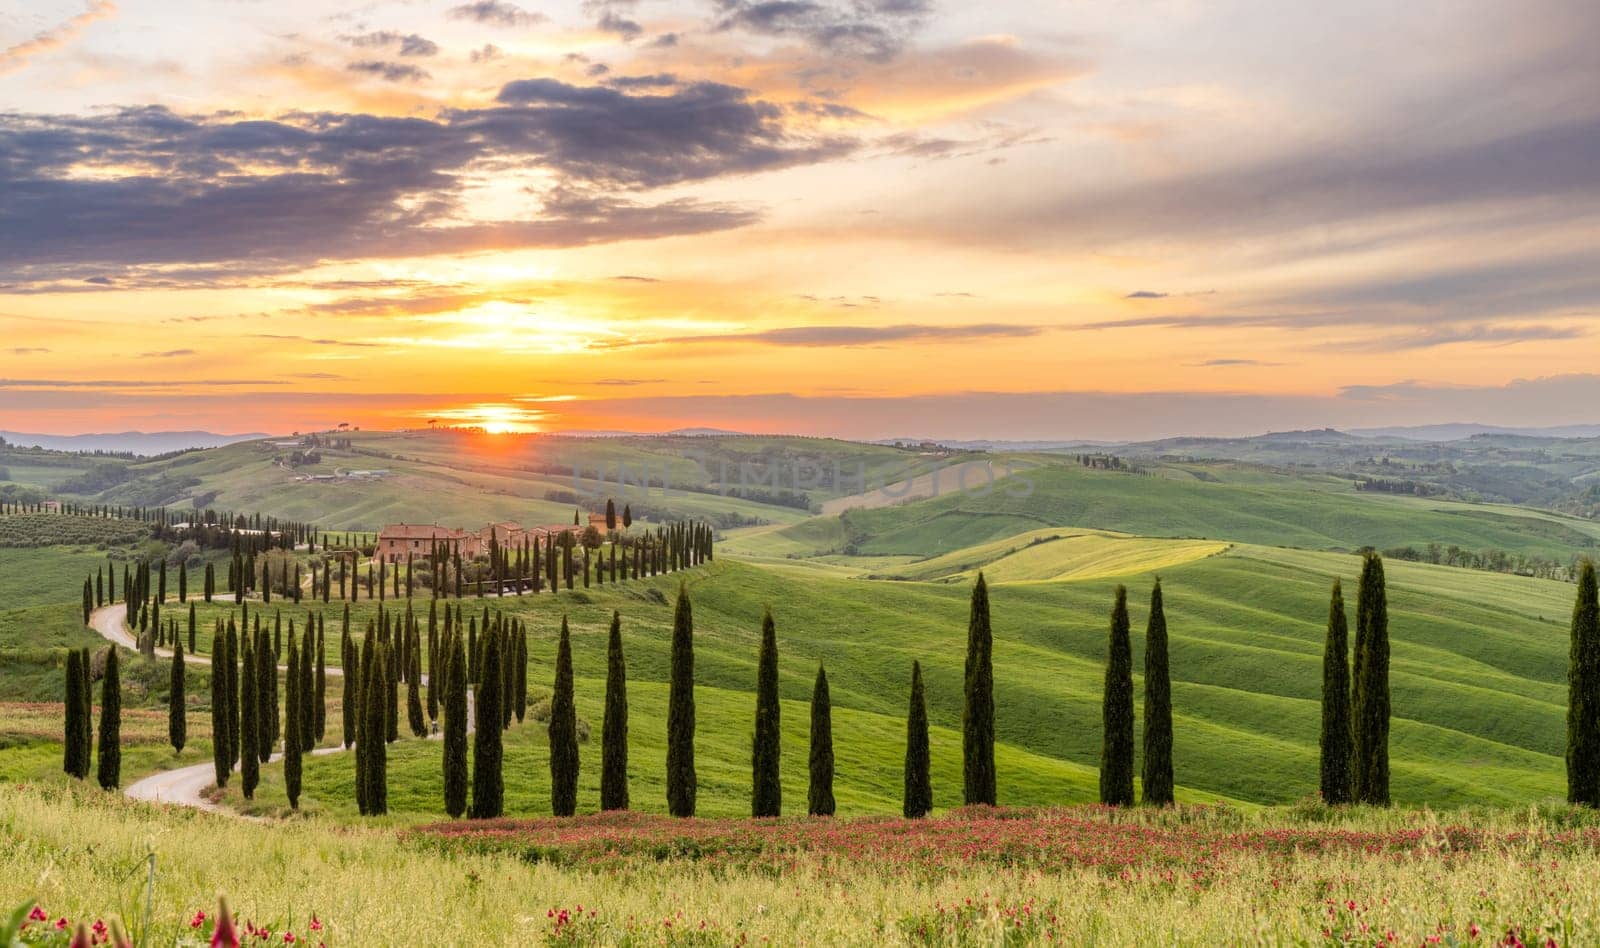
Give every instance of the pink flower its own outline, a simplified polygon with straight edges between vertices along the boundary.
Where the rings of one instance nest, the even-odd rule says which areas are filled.
[[[203,910],[198,910],[189,922],[191,928],[199,928],[204,923],[206,916]]]
[[[55,924],[56,929],[64,931],[69,927],[68,920],[64,917],[59,917]]]
[[[309,930],[313,932],[322,931],[323,925],[314,913],[310,920]]]
[[[28,917],[30,921],[43,921],[47,920],[47,913],[45,913],[41,906],[36,905],[32,910]]]
[[[240,939],[224,897],[219,896],[219,910],[210,941],[210,948],[240,948]]]
[[[283,942],[292,944],[297,941],[296,937],[292,931],[286,931],[283,935]]]
[[[91,948],[92,944],[90,933],[86,926],[80,922],[77,926],[74,934],[69,944],[69,948]],[[63,928],[66,926],[62,925],[57,927]]]

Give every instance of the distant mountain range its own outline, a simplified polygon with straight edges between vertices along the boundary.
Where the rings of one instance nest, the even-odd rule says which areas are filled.
[[[1587,438],[1600,437],[1600,425],[1575,425],[1544,427],[1510,427],[1465,423],[1397,427],[1349,429],[1348,434],[1372,438],[1402,438],[1411,440],[1440,442],[1459,440],[1485,434],[1553,438]]]
[[[267,437],[265,433],[221,434],[203,431],[126,432],[71,435],[53,435],[6,431],[0,430],[0,439],[11,445],[22,447],[38,446],[49,450],[129,452],[140,455],[156,455],[178,450],[218,447],[234,443]]]

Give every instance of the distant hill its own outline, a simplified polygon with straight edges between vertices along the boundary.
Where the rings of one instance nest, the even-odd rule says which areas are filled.
[[[1401,438],[1418,441],[1437,442],[1456,441],[1484,434],[1555,438],[1600,438],[1600,425],[1575,425],[1544,427],[1509,427],[1467,423],[1449,423],[1433,425],[1348,429],[1347,434],[1370,438]]]
[[[129,452],[140,455],[157,455],[179,450],[216,447],[267,437],[265,433],[249,433],[229,435],[203,431],[126,432],[71,435],[53,435],[5,431],[0,431],[0,438],[9,444],[21,447],[40,447],[51,450],[66,451],[102,451]]]

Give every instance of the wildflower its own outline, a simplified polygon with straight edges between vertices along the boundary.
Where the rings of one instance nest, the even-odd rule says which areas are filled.
[[[48,917],[41,906],[35,905],[29,914],[28,919],[31,921],[45,921]]]
[[[219,896],[219,910],[210,941],[210,948],[239,948],[240,944],[239,936],[228,908],[225,897]]]
[[[206,916],[203,910],[198,910],[189,922],[190,928],[199,928],[204,923]]]
[[[286,931],[283,936],[283,941],[286,943],[291,944],[296,942],[296,937],[292,931]]]
[[[81,921],[77,926],[73,936],[69,944],[69,948],[91,948],[92,942],[88,928]],[[64,929],[66,925],[62,924],[57,927]],[[64,923],[65,919],[60,920]]]
[[[313,912],[308,929],[313,932],[322,931],[323,925]]]

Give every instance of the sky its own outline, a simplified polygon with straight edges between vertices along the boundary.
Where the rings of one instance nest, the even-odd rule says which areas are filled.
[[[1351,0],[1337,5],[1251,0],[560,0],[0,0],[0,429],[54,433],[207,429],[220,432],[480,425],[492,431],[667,430],[686,426],[868,438],[1118,439],[1458,421],[1531,426],[1600,422],[1600,5],[1590,0]]]

